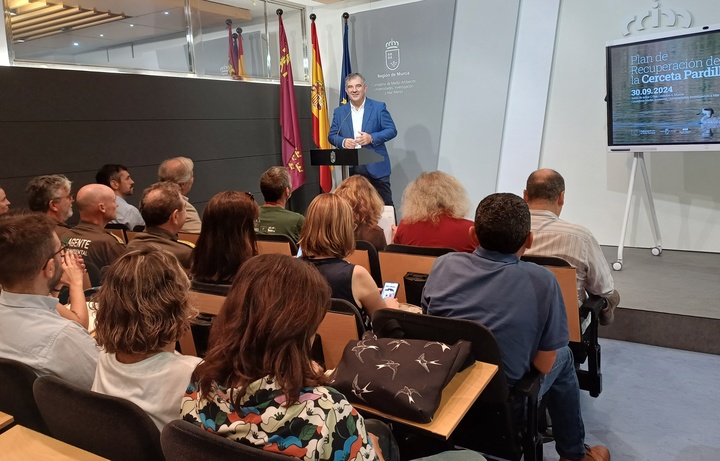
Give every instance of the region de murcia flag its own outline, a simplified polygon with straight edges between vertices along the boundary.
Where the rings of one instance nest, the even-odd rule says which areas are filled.
[[[288,44],[281,15],[278,15],[279,27],[280,71],[280,122],[282,130],[282,153],[283,163],[288,169],[291,179],[293,191],[305,183],[305,174],[299,125],[299,121],[297,112],[291,63]]]
[[[312,77],[311,98],[312,120],[312,129],[313,139],[317,147],[321,149],[330,149],[331,146],[328,140],[329,124],[328,119],[328,110],[321,59],[315,23],[313,19],[311,26],[312,48]],[[327,166],[319,166],[319,181],[323,192],[330,192],[332,188],[332,180],[331,167]]]

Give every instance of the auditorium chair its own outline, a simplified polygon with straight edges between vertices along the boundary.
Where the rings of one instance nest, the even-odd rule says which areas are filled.
[[[420,298],[418,293],[422,291],[422,284],[413,291],[415,295],[408,299],[404,279],[406,273],[429,274],[431,268],[438,257],[455,250],[448,248],[422,247],[406,245],[392,244],[387,246],[385,250],[378,253],[383,283],[392,282],[399,283],[398,291],[396,296],[399,302],[420,305]]]
[[[44,376],[36,380],[33,387],[36,402],[42,416],[48,427],[51,436],[64,442],[114,461],[155,461],[164,459],[160,442],[160,432],[150,417],[137,405],[127,400],[94,392],[80,387],[53,376]]]
[[[481,324],[469,320],[430,316],[392,309],[381,309],[373,315],[373,330],[378,337],[402,339],[420,339],[453,344],[459,340],[471,341],[473,355],[476,361],[498,365],[498,371],[451,435],[450,443],[496,457],[516,461],[524,457],[525,461],[543,461],[542,438],[538,432],[538,396],[542,374],[533,369],[512,387],[508,386],[503,363],[497,342],[491,331]]]
[[[256,234],[258,250],[258,254],[283,254],[291,256],[296,256],[298,252],[297,244],[287,236],[283,234]]]
[[[49,433],[37,407],[33,393],[33,385],[37,377],[35,371],[29,366],[15,360],[0,358],[0,411],[13,416],[15,423],[28,428],[45,434]]]
[[[378,253],[375,247],[369,242],[362,240],[355,240],[355,250],[344,259],[353,264],[364,267],[370,274],[378,287],[382,287],[383,285]]]
[[[334,369],[337,365],[342,357],[346,345],[351,341],[356,341],[360,340],[365,332],[365,328],[360,311],[353,305],[347,301],[341,299],[333,298],[331,301],[331,308],[326,314],[318,329],[317,334],[320,339],[322,347],[322,360],[326,369]]]
[[[566,261],[560,258],[523,255],[522,259],[546,267],[553,272],[560,286],[567,313],[570,336],[570,341],[569,345],[573,353],[580,389],[587,390],[592,397],[598,397],[602,390],[601,355],[601,348],[598,335],[599,313],[607,304],[607,300],[601,296],[591,295],[578,307],[576,276],[576,270]],[[587,361],[587,370],[581,369],[581,365]],[[586,329],[582,328],[583,323],[587,324]]]

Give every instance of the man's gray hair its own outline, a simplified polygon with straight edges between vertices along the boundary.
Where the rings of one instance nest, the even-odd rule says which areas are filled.
[[[72,183],[66,176],[59,174],[54,175],[44,175],[33,178],[28,184],[26,188],[26,192],[29,208],[33,211],[46,213],[49,209],[50,201],[60,199],[65,194],[70,192]]]

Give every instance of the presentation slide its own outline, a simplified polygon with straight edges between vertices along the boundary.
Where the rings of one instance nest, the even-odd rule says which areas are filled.
[[[608,64],[609,116],[608,133],[610,146],[635,145],[664,145],[720,142],[720,116],[720,30],[607,47]]]

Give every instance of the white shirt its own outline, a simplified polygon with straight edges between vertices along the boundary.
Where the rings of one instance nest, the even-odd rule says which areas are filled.
[[[364,109],[366,98],[365,98],[359,108],[357,108],[350,102],[351,115],[353,127],[354,135],[355,137],[359,136],[362,129],[362,125],[364,114]],[[363,146],[356,144],[355,148],[360,148]]]
[[[166,424],[175,419],[180,419],[181,400],[190,382],[191,376],[197,364],[202,360],[198,357],[181,355],[177,352],[161,352],[137,363],[125,364],[117,361],[115,355],[102,351],[99,356],[97,369],[92,387],[93,391],[126,399],[136,404],[146,412],[161,431]]]
[[[132,205],[127,203],[123,197],[116,196],[117,211],[116,212],[116,220],[110,222],[113,223],[119,223],[125,225],[129,230],[133,230],[137,226],[145,226],[145,223],[138,209]]]
[[[589,230],[582,226],[564,221],[552,212],[547,210],[531,210],[531,229],[533,233],[533,241],[532,246],[525,254],[535,256],[554,256],[565,260],[576,268],[578,299],[581,305],[587,297],[587,293],[603,296],[609,296],[614,290],[614,282],[609,264],[605,258],[597,241]]]
[[[19,361],[33,368],[38,376],[52,375],[87,389],[91,387],[94,377],[99,350],[95,341],[85,329],[76,322],[61,317],[56,310],[58,299],[53,297],[36,295],[11,293],[4,291],[0,295],[0,357]]]

